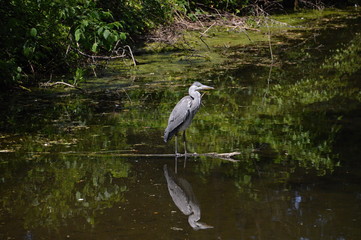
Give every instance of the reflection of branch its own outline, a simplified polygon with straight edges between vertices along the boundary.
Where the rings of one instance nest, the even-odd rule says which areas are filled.
[[[79,152],[72,151],[68,152],[59,152],[58,154],[74,155],[81,156],[102,156],[123,157],[205,157],[216,158],[228,161],[234,162],[238,162],[240,160],[236,160],[231,157],[242,154],[240,152],[220,153],[214,153],[216,152],[208,153],[199,153],[175,154],[166,154],[158,153],[160,154],[154,153],[156,154],[128,153],[120,153],[115,151],[111,151],[89,152]],[[50,152],[48,152],[36,152],[36,154],[46,154]]]
[[[178,156],[183,157],[199,157],[203,156],[213,158],[218,158],[220,159],[229,161],[234,162],[238,162],[239,160],[232,159],[233,156],[239,155],[242,153],[238,152],[232,152],[230,153],[199,153],[201,154],[196,153],[178,154]],[[175,154],[171,154],[171,155],[176,156]]]
[[[267,89],[262,99],[263,103],[264,101],[266,96],[268,95],[270,86],[271,76],[272,70],[274,63],[274,59],[272,47],[271,38],[271,32],[268,24],[266,21],[266,24],[268,32],[268,41],[270,54],[271,62],[268,76],[267,81]]]

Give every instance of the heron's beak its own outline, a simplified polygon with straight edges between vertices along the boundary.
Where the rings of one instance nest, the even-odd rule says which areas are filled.
[[[203,229],[215,228],[214,227],[205,223],[201,222],[197,222],[196,225],[196,226],[192,227],[196,230]]]
[[[199,90],[210,90],[215,88],[213,87],[212,87],[205,85],[201,85],[203,86],[199,87]]]

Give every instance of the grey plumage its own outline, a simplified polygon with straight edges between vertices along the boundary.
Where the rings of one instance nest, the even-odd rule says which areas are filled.
[[[182,98],[176,105],[170,115],[168,121],[168,125],[164,133],[164,141],[167,142],[175,135],[177,136],[178,133],[184,131],[184,139],[185,137],[185,130],[188,128],[201,105],[201,95],[198,91],[210,89],[214,89],[213,87],[207,86],[202,84],[197,81],[190,86],[189,91],[189,95]],[[177,155],[177,149],[176,152]]]

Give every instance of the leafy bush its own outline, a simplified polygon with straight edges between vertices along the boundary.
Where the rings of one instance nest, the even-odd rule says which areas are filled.
[[[0,85],[7,85],[11,84],[30,74],[64,74],[75,70],[81,56],[75,52],[69,51],[72,49],[80,49],[83,51],[90,52],[109,51],[118,40],[123,41],[126,39],[126,33],[122,32],[122,23],[113,20],[112,15],[109,11],[104,11],[96,6],[95,0],[80,0],[64,1],[40,0],[36,1],[30,0],[10,0],[3,4],[0,10],[0,20],[2,24],[0,28],[2,39],[0,46],[3,50],[0,54]]]

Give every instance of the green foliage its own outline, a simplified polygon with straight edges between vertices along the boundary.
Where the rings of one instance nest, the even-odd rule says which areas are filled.
[[[3,50],[0,54],[0,85],[11,85],[23,79],[34,80],[35,75],[40,76],[52,74],[63,74],[74,72],[81,65],[82,57],[75,49],[91,54],[98,53],[106,53],[112,50],[117,42],[125,43],[130,36],[140,35],[158,25],[171,21],[173,12],[179,8],[174,8],[175,0],[122,1],[106,1],[84,0],[61,1],[41,0],[37,1],[25,0],[11,0],[3,3],[0,12],[0,31],[2,38],[0,46]]]
[[[73,78],[74,81],[73,84],[76,85],[81,82],[84,81],[84,76],[85,72],[84,69],[80,68],[77,68],[75,72],[75,74]]]
[[[130,1],[122,0],[101,0],[96,3],[100,8],[105,9],[111,12],[115,20],[121,22],[123,26],[125,32],[132,36],[138,36],[161,24],[165,24],[173,19],[173,11],[178,11],[179,9],[176,4],[176,0],[149,0],[145,1],[135,0]]]
[[[71,33],[71,40],[77,44],[77,46],[87,51],[97,52],[102,51],[110,51],[114,46],[117,41],[126,41],[126,33],[121,31],[122,27],[121,23],[113,20],[112,14],[108,11],[104,11],[96,7],[94,1],[86,1],[86,5],[82,8],[76,7],[70,10],[65,11],[61,13],[69,23],[71,27],[70,31]]]
[[[56,73],[62,74],[71,72],[73,67],[78,65],[80,58],[80,54],[68,50],[79,48],[86,52],[91,52],[110,51],[117,41],[126,41],[126,33],[121,31],[122,27],[121,23],[113,20],[110,12],[104,11],[96,6],[96,2],[92,0],[54,1],[44,0],[35,1],[27,0],[12,0],[5,2],[0,10],[0,19],[2,23],[0,27],[0,31],[2,38],[0,46],[3,50],[0,54],[0,68],[1,72],[0,81],[0,85],[9,85],[20,80],[21,78],[34,74],[38,75]]]

